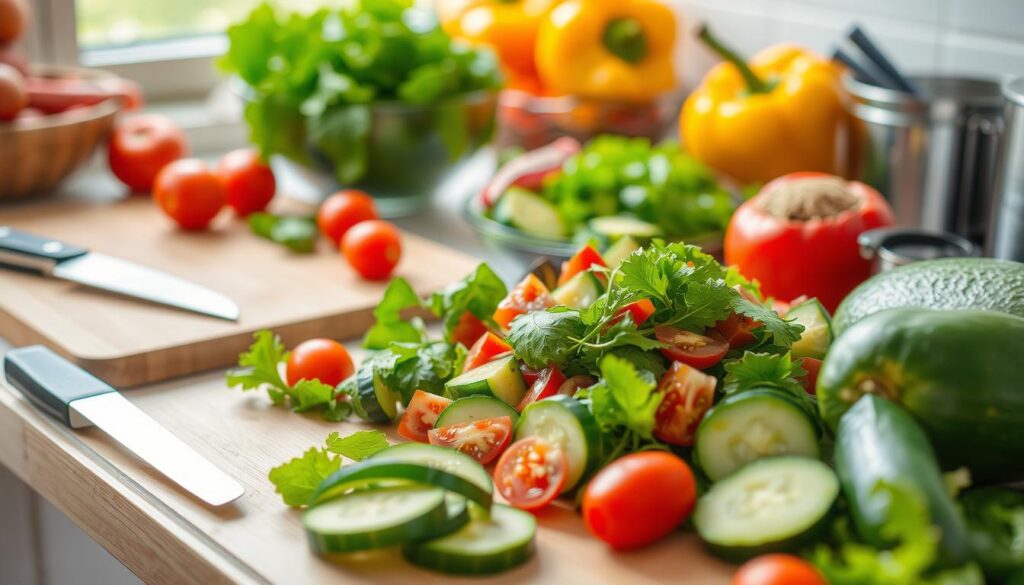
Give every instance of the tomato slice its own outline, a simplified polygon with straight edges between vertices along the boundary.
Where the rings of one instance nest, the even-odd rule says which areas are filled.
[[[486,325],[470,311],[465,311],[460,317],[458,322],[452,331],[452,342],[461,344],[468,348],[472,347],[475,342],[483,335],[488,332]]]
[[[463,368],[463,372],[471,370],[485,364],[495,358],[513,351],[513,347],[504,340],[493,333],[488,331],[481,336],[472,346],[465,360]]]
[[[511,440],[512,432],[512,425],[511,418],[506,416],[472,421],[431,429],[427,432],[429,444],[451,448],[468,455],[478,462],[485,465],[494,459],[505,450]]]
[[[658,391],[663,397],[655,416],[655,424],[654,435],[661,440],[673,445],[690,446],[694,444],[697,427],[713,403],[717,379],[681,362],[675,362],[658,383]]]
[[[670,360],[681,362],[700,369],[705,369],[717,363],[725,356],[729,349],[729,344],[724,340],[706,336],[670,326],[657,325],[655,329],[655,337],[659,341],[669,346],[660,349],[661,353]]]
[[[617,323],[623,315],[629,314],[636,325],[640,325],[647,321],[655,312],[655,308],[651,299],[641,299],[623,307],[616,312],[616,316],[612,319],[611,324]]]
[[[749,345],[754,342],[756,338],[753,331],[764,325],[745,315],[737,313],[732,313],[727,319],[717,322],[715,326],[711,331],[717,332],[725,342],[729,344],[730,348],[741,348]]]
[[[519,365],[524,381],[527,386],[532,386],[536,381],[544,370],[535,370],[524,363]]]
[[[555,305],[548,289],[535,275],[531,273],[515,286],[499,304],[494,314],[494,321],[504,329],[508,329],[510,324],[515,317],[533,311],[546,309]]]
[[[566,284],[572,277],[579,273],[589,269],[593,266],[598,266],[607,267],[606,263],[598,251],[588,244],[579,249],[568,261],[562,263],[561,270],[558,281],[559,286]]]
[[[815,395],[817,380],[822,363],[822,360],[808,357],[803,357],[801,364],[802,368],[808,373],[797,380],[803,385],[806,392],[811,395]]]
[[[410,440],[424,443],[428,442],[428,431],[432,429],[439,415],[453,400],[420,390],[416,390],[399,423],[397,431],[400,436]]]
[[[545,506],[560,494],[566,479],[568,463],[565,455],[557,446],[539,437],[527,437],[512,444],[506,451],[497,464],[494,474],[494,482],[497,490],[508,503],[520,509],[531,510]]]
[[[517,407],[518,411],[522,412],[526,407],[535,402],[551,396],[555,395],[566,380],[566,377],[558,367],[553,364],[541,371],[526,393]]]
[[[588,375],[577,375],[569,378],[561,384],[557,391],[557,394],[573,397],[578,390],[582,388],[587,388],[597,383],[597,379],[595,377]]]

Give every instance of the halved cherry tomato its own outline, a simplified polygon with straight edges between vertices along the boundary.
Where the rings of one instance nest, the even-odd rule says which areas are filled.
[[[507,416],[483,419],[428,430],[428,439],[430,444],[451,448],[468,455],[481,464],[485,465],[494,459],[505,450],[511,440],[512,432],[512,425],[511,418]]]
[[[732,313],[729,317],[716,323],[714,329],[731,348],[741,348],[751,344],[757,339],[753,333],[753,331],[764,325],[745,315],[737,313]]]
[[[548,289],[535,275],[531,273],[515,286],[499,304],[494,314],[494,321],[504,329],[508,329],[510,324],[515,317],[533,311],[546,309],[555,305]]]
[[[390,223],[380,220],[361,221],[348,230],[342,238],[341,251],[349,263],[365,280],[383,280],[388,278],[398,263],[401,255],[401,237],[399,231]]]
[[[693,445],[697,428],[700,422],[713,403],[717,379],[681,362],[675,362],[659,381],[658,392],[664,396],[656,412],[654,435],[661,440],[673,445],[688,446]]]
[[[608,266],[598,251],[588,244],[584,246],[573,256],[567,261],[562,263],[561,270],[558,281],[559,286],[566,284],[572,277],[579,273],[589,269],[593,266]]]
[[[796,556],[785,554],[770,554],[760,556],[749,561],[742,565],[732,578],[731,585],[827,585],[827,581],[814,566]]]
[[[452,331],[452,343],[461,343],[467,348],[472,347],[475,342],[483,335],[488,332],[486,325],[470,311],[465,311],[460,317],[456,325]]]
[[[464,362],[463,373],[481,366],[495,358],[513,351],[513,347],[503,339],[489,331],[481,336],[472,346]]]
[[[557,394],[573,397],[580,388],[587,388],[597,383],[597,379],[595,377],[587,375],[577,375],[569,378],[561,384],[557,391]]]
[[[623,307],[616,312],[616,316],[612,319],[611,324],[617,323],[624,314],[629,314],[636,325],[641,325],[651,317],[655,313],[655,308],[651,300],[647,299],[641,299]]]
[[[661,353],[670,360],[681,362],[700,369],[705,369],[717,363],[725,356],[729,349],[729,344],[722,339],[717,339],[670,326],[657,325],[655,329],[655,337],[659,341],[669,346],[660,349]]]
[[[330,339],[317,338],[308,340],[300,344],[293,349],[287,362],[286,371],[287,384],[293,385],[302,380],[317,380],[324,384],[331,386],[336,386],[354,373],[354,365],[347,349],[339,343]]]
[[[693,509],[697,495],[695,479],[687,463],[673,454],[661,451],[650,451],[627,455],[614,461],[604,468],[588,483],[583,496],[582,514],[586,525],[590,532],[616,549],[623,550],[639,548],[660,539],[674,530],[683,522]]]
[[[517,441],[508,448],[497,464],[494,474],[494,483],[498,492],[511,505],[521,509],[530,510],[545,506],[560,494],[565,483],[568,464],[566,457],[560,448],[539,437],[528,437]]]
[[[561,386],[566,381],[566,377],[558,367],[553,364],[547,368],[543,369],[533,383],[516,408],[521,412],[528,406],[533,403],[556,394]]]
[[[401,419],[397,428],[398,434],[407,439],[424,443],[428,442],[428,431],[432,430],[439,415],[453,400],[420,390],[416,390]]]
[[[811,395],[815,395],[818,376],[822,364],[822,360],[808,357],[804,357],[801,362],[802,368],[806,371],[806,375],[797,380],[803,385],[806,392]]]

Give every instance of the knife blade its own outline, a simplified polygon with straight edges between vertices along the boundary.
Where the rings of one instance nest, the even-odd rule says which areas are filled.
[[[10,385],[22,393],[31,403],[70,428],[98,427],[133,453],[183,488],[212,506],[225,505],[244,494],[243,486],[136,407],[113,388],[43,346],[35,345],[12,350],[4,357],[4,373]]]
[[[223,319],[234,321],[239,318],[239,308],[228,296],[191,282],[147,267],[55,240],[38,236],[5,226],[0,226],[0,264],[29,271],[117,294]]]

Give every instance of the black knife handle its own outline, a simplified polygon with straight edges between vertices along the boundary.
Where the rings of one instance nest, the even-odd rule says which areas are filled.
[[[89,252],[86,249],[48,238],[42,237],[2,225],[0,225],[0,263],[12,265],[16,267],[43,270],[60,262],[81,256]]]
[[[48,414],[56,418],[69,427],[73,427],[70,406],[73,401],[115,391],[112,387],[42,345],[33,345],[11,350],[4,356],[4,370],[7,381],[31,402]]]

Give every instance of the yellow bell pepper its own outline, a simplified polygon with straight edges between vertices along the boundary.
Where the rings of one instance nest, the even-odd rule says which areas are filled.
[[[726,60],[713,68],[685,102],[680,122],[681,135],[687,148],[695,157],[721,172],[746,182],[764,182],[792,172],[805,171],[838,172],[837,144],[844,138],[848,119],[843,104],[840,66],[805,49],[791,45],[778,45],[762,51],[747,64],[729,49],[720,44],[705,27],[700,32],[701,39]]]
[[[672,10],[658,0],[566,0],[553,9],[541,26],[538,38],[536,60],[541,79],[545,86],[557,93],[621,101],[646,101],[676,86],[671,54],[675,45],[676,23]]]

